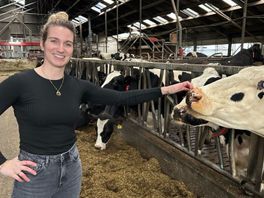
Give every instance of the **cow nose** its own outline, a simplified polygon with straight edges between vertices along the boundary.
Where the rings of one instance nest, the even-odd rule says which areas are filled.
[[[200,100],[202,98],[201,94],[198,93],[198,90],[194,89],[189,91],[188,90],[186,98],[186,102],[189,107],[191,106],[192,102],[196,102]]]

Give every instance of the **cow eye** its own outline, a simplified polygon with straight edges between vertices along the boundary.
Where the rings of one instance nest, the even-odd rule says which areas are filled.
[[[237,93],[236,93],[231,96],[230,100],[235,101],[233,102],[238,102],[242,100],[244,98],[245,94],[241,92]]]
[[[262,99],[264,95],[264,92],[260,92],[258,95],[259,98]]]

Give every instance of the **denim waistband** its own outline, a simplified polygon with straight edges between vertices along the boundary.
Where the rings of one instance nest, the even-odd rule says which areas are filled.
[[[76,158],[80,155],[79,154],[76,144],[74,144],[69,150],[63,153],[54,155],[42,155],[29,153],[23,150],[20,150],[20,155],[28,156],[31,159],[38,159],[46,161],[46,162],[50,160],[66,160],[74,158]]]

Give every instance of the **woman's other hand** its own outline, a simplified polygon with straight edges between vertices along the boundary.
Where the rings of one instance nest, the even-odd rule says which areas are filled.
[[[20,182],[29,182],[30,180],[25,173],[26,172],[31,174],[36,175],[36,171],[29,167],[34,167],[38,165],[34,162],[27,160],[19,161],[17,157],[13,158],[15,159],[9,160],[8,160],[1,165],[0,168],[0,173],[5,176],[11,177]]]

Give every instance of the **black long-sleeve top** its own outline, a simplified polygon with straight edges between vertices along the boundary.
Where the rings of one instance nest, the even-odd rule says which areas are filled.
[[[108,89],[104,89],[89,82],[77,79],[65,74],[64,81],[61,90],[62,95],[58,97],[55,93],[56,91],[48,79],[43,78],[33,70],[28,70],[11,76],[0,84],[0,115],[8,108],[12,106],[19,126],[20,144],[20,149],[24,150],[30,153],[42,155],[54,155],[62,153],[70,149],[76,141],[75,128],[75,123],[77,122],[79,113],[79,105],[84,99],[88,102],[96,104],[106,104],[110,105],[114,104],[131,105],[137,104],[160,97],[162,95],[160,88],[156,88],[141,90],[136,90],[125,92],[120,92]],[[62,79],[52,81],[55,86],[58,87],[62,84]],[[6,159],[0,151],[0,164],[4,163]]]

